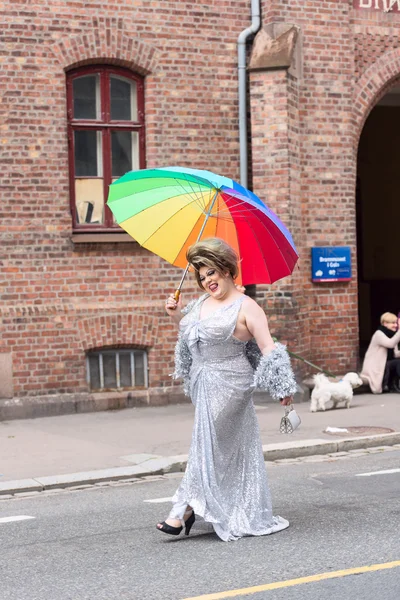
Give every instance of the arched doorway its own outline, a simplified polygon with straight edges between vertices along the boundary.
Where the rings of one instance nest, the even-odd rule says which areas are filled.
[[[400,118],[400,84],[396,84],[374,107],[365,123],[360,139],[358,151],[356,200],[357,222],[358,290],[359,313],[360,353],[363,356],[372,334],[379,324],[379,316],[384,312],[389,311],[396,314],[400,312]]]

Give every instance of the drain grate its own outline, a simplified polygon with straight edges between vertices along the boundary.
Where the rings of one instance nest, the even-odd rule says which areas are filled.
[[[333,431],[328,431],[324,430],[323,433],[330,435],[343,437],[344,436],[359,436],[376,435],[383,434],[394,433],[394,430],[389,428],[384,427],[362,426],[354,426],[350,427],[338,427],[342,430],[337,432]]]

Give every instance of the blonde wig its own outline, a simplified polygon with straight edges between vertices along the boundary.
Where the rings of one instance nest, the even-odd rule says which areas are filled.
[[[200,277],[199,271],[201,267],[214,268],[222,275],[229,273],[234,281],[239,274],[238,261],[238,257],[234,249],[224,241],[218,238],[209,238],[198,242],[188,248],[186,255],[187,260],[193,268],[197,282],[200,288],[204,290]]]

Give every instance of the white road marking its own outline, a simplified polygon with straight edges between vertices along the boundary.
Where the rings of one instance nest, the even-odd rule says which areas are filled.
[[[172,501],[172,497],[166,497],[164,498],[160,498],[144,500],[144,502],[149,503],[165,503],[170,502]]]
[[[355,475],[359,477],[363,476],[364,477],[376,475],[382,475],[389,474],[400,473],[400,468],[396,469],[385,470],[373,472],[358,474]]]
[[[32,516],[18,515],[20,516],[16,516],[6,517],[0,518],[0,524],[3,523],[4,523],[27,520],[31,519],[35,519],[36,518]]]

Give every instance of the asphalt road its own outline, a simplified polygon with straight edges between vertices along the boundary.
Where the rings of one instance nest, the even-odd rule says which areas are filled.
[[[155,529],[156,520],[165,517],[170,505],[162,499],[171,496],[179,482],[178,476],[127,484],[119,484],[76,491],[60,491],[0,501],[0,600],[180,600],[215,593],[215,600],[224,598],[219,592],[247,588],[235,598],[277,600],[400,600],[400,450],[358,457],[291,464],[269,464],[268,469],[275,507],[274,512],[290,519],[291,528],[269,537],[249,538],[229,543],[221,542],[205,523],[196,522],[190,537],[170,538]],[[366,572],[321,580],[314,576],[309,583],[301,583],[300,578],[352,569],[367,567]],[[270,590],[267,585],[294,579],[293,585]],[[355,475],[391,469],[392,473],[359,477]],[[377,564],[392,567],[373,571],[368,568]],[[35,517],[27,520],[9,521],[8,517]],[[159,504],[144,501],[161,499]]]

